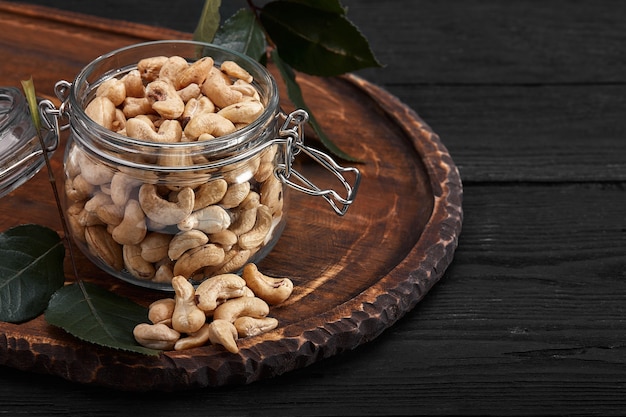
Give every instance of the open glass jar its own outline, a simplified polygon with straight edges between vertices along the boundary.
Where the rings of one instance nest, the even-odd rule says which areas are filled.
[[[32,120],[26,100],[21,91],[13,87],[0,87],[0,198],[14,190],[34,176],[45,165],[44,154],[51,155],[58,145],[58,137],[53,130],[45,126],[42,130],[44,148],[43,150],[35,127]],[[42,117],[42,122],[47,122],[46,118]]]
[[[302,109],[286,115],[280,111],[277,83],[265,68],[244,55],[214,45],[189,41],[158,41],[130,46],[99,57],[84,68],[72,83],[61,81],[56,85],[56,94],[62,101],[58,116],[68,116],[70,132],[64,159],[66,215],[74,242],[90,260],[112,275],[137,285],[158,289],[171,290],[170,280],[175,275],[183,275],[196,284],[215,274],[238,271],[246,263],[259,261],[272,249],[284,229],[288,206],[287,187],[325,198],[339,215],[343,215],[355,197],[360,179],[358,169],[341,167],[325,154],[303,144],[303,126],[309,116]],[[140,60],[159,56],[182,57],[191,64],[206,56],[211,57],[217,66],[226,61],[235,62],[253,77],[251,82],[265,108],[255,120],[233,132],[208,140],[181,141],[173,143],[131,138],[100,125],[87,115],[86,108],[93,99],[99,86],[109,79],[122,77],[136,69]],[[345,188],[345,198],[333,190],[320,189],[291,167],[295,157],[300,152],[306,153],[335,175]],[[343,174],[348,172],[354,178],[351,184]]]

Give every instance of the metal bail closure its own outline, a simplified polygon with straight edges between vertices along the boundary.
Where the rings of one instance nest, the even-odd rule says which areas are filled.
[[[309,117],[306,111],[300,109],[294,111],[288,115],[278,134],[287,141],[284,158],[285,164],[279,164],[276,170],[276,174],[283,183],[299,191],[309,195],[323,197],[338,215],[343,216],[355,199],[361,179],[361,172],[355,167],[343,167],[338,164],[328,155],[304,144],[304,134],[303,125],[307,123]],[[304,153],[333,174],[345,188],[346,196],[342,197],[338,192],[332,189],[321,189],[292,167],[292,163],[300,152]],[[344,173],[351,173],[354,177],[353,185],[344,177]],[[291,181],[294,176],[298,182]]]

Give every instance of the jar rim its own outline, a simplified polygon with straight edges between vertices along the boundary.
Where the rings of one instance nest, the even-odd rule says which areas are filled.
[[[82,87],[89,87],[89,92],[96,89],[99,83],[117,74],[118,75],[133,68],[115,65],[98,77],[93,85],[89,81],[89,77],[98,66],[106,67],[106,63],[112,61],[119,61],[118,56],[143,50],[150,51],[164,55],[162,49],[171,48],[187,48],[192,47],[199,48],[205,55],[197,55],[196,59],[206,56],[211,56],[210,51],[235,59],[244,64],[243,68],[253,73],[254,79],[253,83],[257,84],[261,82],[267,85],[268,90],[264,111],[256,120],[232,133],[218,137],[202,143],[204,151],[219,154],[246,143],[248,137],[274,117],[279,106],[279,100],[278,87],[274,78],[265,67],[250,57],[239,52],[210,43],[188,40],[160,40],[134,44],[114,50],[100,56],[89,63],[79,72],[71,86],[69,96],[70,116],[83,122],[89,131],[95,131],[99,135],[117,143],[134,147],[138,146],[158,149],[165,148],[184,150],[188,148],[197,148],[200,143],[196,141],[190,142],[162,143],[132,138],[110,130],[92,120],[86,113],[79,96]],[[146,54],[146,58],[157,55]]]

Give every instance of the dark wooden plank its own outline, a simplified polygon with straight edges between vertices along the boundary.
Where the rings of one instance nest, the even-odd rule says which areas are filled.
[[[469,414],[476,415],[587,415],[591,414],[620,415],[626,407],[625,389],[626,359],[624,341],[623,299],[626,294],[625,266],[626,230],[622,208],[626,203],[626,194],[622,188],[587,185],[551,186],[474,186],[466,187],[465,200],[466,219],[456,256],[446,275],[418,307],[385,332],[384,336],[358,349],[283,376],[251,385],[214,391],[193,391],[172,396],[115,393],[115,405],[110,402],[109,392],[6,369],[0,375],[0,400],[44,416],[44,405],[53,404],[52,411],[70,409],[76,417],[89,408],[91,415],[109,415],[119,409],[132,410],[140,400],[145,413],[184,411],[189,415],[202,415],[206,406],[219,415],[242,415],[259,408],[274,415],[421,415]],[[24,390],[30,396],[15,400],[8,384]],[[494,205],[492,195],[499,195],[499,203]]]
[[[626,119],[623,115],[626,104],[626,86],[582,85],[578,86],[501,86],[497,87],[411,86],[388,88],[391,92],[417,111],[440,136],[458,165],[465,182],[502,181],[626,181]]]
[[[626,9],[621,3],[611,0],[588,1],[572,3],[566,0],[551,0],[543,2],[524,0],[506,3],[496,0],[456,0],[432,1],[398,0],[383,2],[376,0],[342,0],[348,8],[348,17],[363,30],[380,60],[387,65],[383,70],[367,70],[362,75],[377,84],[404,86],[414,84],[486,84],[619,83],[624,81],[626,62],[621,52],[626,39],[623,23],[626,19]],[[200,2],[193,0],[178,1],[176,8],[168,1],[133,1],[113,0],[95,7],[88,2],[77,0],[60,2],[52,0],[21,0],[22,3],[40,4],[112,18],[133,21],[192,32],[199,16]],[[245,4],[242,0],[222,2],[222,15],[226,17]]]

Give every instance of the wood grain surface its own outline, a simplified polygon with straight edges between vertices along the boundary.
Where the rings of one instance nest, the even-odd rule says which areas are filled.
[[[617,1],[519,0],[514,3],[495,0],[343,0],[349,16],[369,39],[384,68],[358,72],[365,79],[388,90],[415,111],[438,133],[459,168],[464,186],[464,223],[455,257],[444,277],[417,306],[375,340],[297,371],[247,385],[214,390],[197,390],[170,395],[122,393],[4,367],[0,370],[0,410],[8,415],[69,416],[154,415],[263,415],[300,416],[377,415],[609,416],[626,414],[626,326],[624,304],[626,293],[626,217],[625,83],[626,7]],[[199,5],[196,0],[180,0],[174,13],[170,1],[108,0],[106,4],[76,0],[23,0],[87,12],[97,16],[119,18],[121,5],[128,20],[193,32]],[[244,1],[230,0],[222,5],[235,11]],[[1,33],[0,42],[18,35]]]

